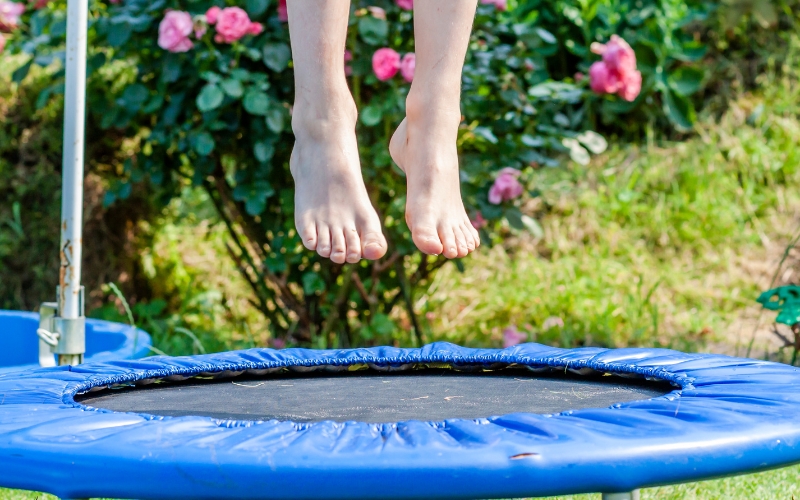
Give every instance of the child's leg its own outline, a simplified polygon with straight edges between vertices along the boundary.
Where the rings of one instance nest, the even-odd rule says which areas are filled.
[[[421,0],[414,3],[416,62],[414,80],[407,99],[407,118],[401,123],[390,144],[390,151],[395,161],[407,174],[407,199],[406,218],[416,245],[424,252],[430,254],[444,254],[447,258],[463,257],[480,245],[479,236],[465,211],[461,197],[456,140],[461,117],[460,106],[460,89],[462,70],[478,0]]]
[[[376,259],[385,255],[387,246],[378,217],[370,201],[362,178],[355,132],[357,110],[348,88],[344,71],[344,55],[350,1],[291,0],[287,2],[295,72],[296,94],[292,123],[296,141],[291,160],[291,171],[296,183],[295,204],[295,220],[298,232],[306,247],[337,263],[356,262],[361,258]]]

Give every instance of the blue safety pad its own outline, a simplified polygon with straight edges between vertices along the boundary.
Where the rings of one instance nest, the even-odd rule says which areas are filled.
[[[505,498],[593,492],[620,492],[648,486],[691,481],[772,468],[800,462],[800,369],[771,362],[657,349],[559,349],[530,343],[502,350],[465,348],[438,342],[419,349],[379,348],[345,350],[259,349],[191,357],[162,357],[81,365],[0,376],[0,486],[50,492],[64,498],[107,497],[153,499],[196,498]],[[673,382],[677,390],[661,397],[600,408],[569,411],[554,415],[512,414],[482,419],[374,424],[360,422],[303,424],[286,421],[242,422],[199,417],[159,417],[86,408],[73,400],[75,395],[95,388],[156,378],[253,372],[282,367],[331,367],[369,364],[379,368],[428,363],[459,365],[519,364],[539,368],[635,375]]]

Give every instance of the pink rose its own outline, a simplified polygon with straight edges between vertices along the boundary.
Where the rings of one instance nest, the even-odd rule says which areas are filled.
[[[413,0],[396,0],[396,4],[402,9],[411,11],[412,9],[413,11]]]
[[[252,23],[247,14],[244,10],[238,7],[226,7],[219,12],[216,22],[216,32],[215,41],[219,43],[234,43],[249,33],[251,28]]]
[[[623,73],[632,72],[636,70],[637,64],[635,53],[628,43],[623,39],[617,35],[612,35],[611,39],[608,44],[592,44],[592,51],[602,56],[604,61],[610,69],[619,71]]]
[[[595,62],[590,69],[590,82],[592,90],[599,94],[616,94],[628,101],[634,101],[641,92],[642,80],[642,74],[636,69],[637,63],[635,53],[628,43],[618,35],[612,35],[611,39],[607,44],[593,43],[591,47],[591,51],[603,57],[602,61]]]
[[[213,25],[217,22],[221,9],[217,6],[213,6],[208,9],[205,15],[206,21],[209,25]]]
[[[345,50],[344,54],[345,72],[346,76],[350,76],[352,73],[352,67],[348,64],[353,58],[352,52],[348,50]]]
[[[288,12],[286,0],[278,0],[277,12],[279,21],[284,22],[288,22]]]
[[[620,89],[620,81],[617,72],[610,70],[604,61],[596,61],[590,68],[589,74],[590,78],[590,84],[593,91],[599,94],[614,94]]]
[[[488,198],[490,203],[497,205],[505,201],[511,200],[520,196],[524,190],[521,184],[519,183],[518,178],[521,173],[519,170],[512,168],[503,168],[500,172],[491,188],[490,187]]]
[[[481,211],[477,211],[475,217],[471,222],[471,223],[475,229],[480,229],[484,227],[488,224],[488,221],[483,217]]]
[[[193,48],[193,44],[189,37],[193,30],[193,20],[189,13],[181,11],[169,11],[159,25],[159,31],[158,44],[161,48],[171,52],[186,52]]]
[[[481,0],[481,3],[484,4],[490,5],[494,5],[497,10],[499,10],[503,11],[507,10],[507,0]]]
[[[516,327],[512,325],[503,330],[503,344],[504,348],[512,347],[526,341],[528,336],[527,333],[518,331]]]
[[[252,35],[257,35],[263,32],[264,28],[262,24],[253,22],[252,24],[251,22],[249,29],[248,28],[248,33]]]
[[[641,92],[642,84],[642,76],[640,71],[633,71],[626,74],[621,86],[621,88],[618,92],[618,95],[628,102],[633,102]]]
[[[403,56],[400,65],[400,72],[402,76],[406,81],[410,83],[413,81],[415,70],[415,53],[408,53]]]
[[[400,55],[394,50],[390,48],[381,48],[374,53],[372,61],[373,69],[378,79],[382,81],[385,81],[390,79],[396,75],[400,68]]]
[[[0,34],[0,54],[3,52],[6,44],[6,40],[5,36],[1,33]]]
[[[19,24],[20,18],[25,10],[24,4],[0,0],[0,31],[10,31],[16,28]]]
[[[367,7],[367,9],[373,17],[378,18],[376,19],[386,20],[386,13],[384,9],[380,7],[374,6],[369,6],[371,7]]]

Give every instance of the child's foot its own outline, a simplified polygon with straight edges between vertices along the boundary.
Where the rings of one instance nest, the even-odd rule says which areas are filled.
[[[457,101],[455,110],[443,110],[441,106],[421,106],[415,103],[410,95],[407,107],[407,118],[401,123],[390,142],[390,152],[393,159],[406,174],[407,186],[406,221],[411,230],[413,241],[422,252],[433,255],[443,254],[449,259],[466,256],[480,245],[480,237],[465,211],[461,196],[456,140],[460,117]]]
[[[290,162],[291,171],[296,184],[295,201],[295,221],[298,232],[306,248],[317,251],[319,255],[339,264],[346,262],[354,263],[363,258],[375,260],[382,257],[387,252],[387,243],[382,233],[379,219],[370,201],[361,173],[355,131],[357,112],[351,97],[345,90],[342,95],[324,99],[315,99],[321,105],[315,105],[299,96],[294,109],[292,123],[296,139]]]

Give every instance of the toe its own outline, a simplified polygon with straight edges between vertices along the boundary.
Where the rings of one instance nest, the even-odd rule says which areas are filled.
[[[334,263],[343,264],[346,260],[346,255],[347,248],[344,233],[341,229],[332,229],[331,242],[332,244],[330,258]]]
[[[457,258],[459,253],[456,238],[452,226],[446,225],[439,230],[439,235],[443,248],[443,255],[449,259]]]
[[[315,250],[317,247],[317,240],[318,242],[316,225],[312,222],[312,223],[302,223],[297,223],[297,228],[298,234],[302,241],[304,246],[309,250]]]
[[[376,260],[381,258],[387,253],[387,245],[385,237],[379,229],[374,229],[370,228],[363,232],[361,237],[362,249],[362,257],[371,260]]]
[[[423,253],[431,255],[437,255],[442,254],[444,249],[440,238],[436,230],[433,226],[419,225],[412,229],[412,238],[415,244]]]
[[[461,229],[469,251],[471,252],[476,249],[476,244],[473,232],[471,230],[471,226],[467,226],[462,224]]]
[[[456,241],[458,256],[460,259],[468,255],[470,250],[467,243],[467,239],[464,234],[461,227],[458,225],[454,225],[453,230]]]
[[[325,258],[329,258],[331,254],[331,250],[332,246],[331,241],[331,236],[329,227],[324,225],[320,225],[316,227],[317,237],[317,241],[316,248],[317,252],[321,257]]]
[[[360,261],[362,251],[360,238],[358,232],[355,228],[349,228],[344,231],[344,233],[346,244],[346,261],[349,263],[356,263]]]
[[[480,236],[480,232],[473,226],[471,221],[467,218],[463,225],[465,229],[465,233],[469,233],[471,236],[476,250],[481,245]]]

